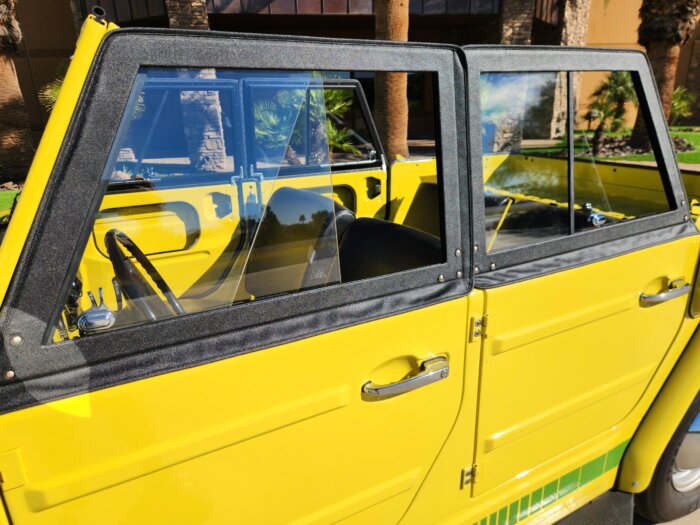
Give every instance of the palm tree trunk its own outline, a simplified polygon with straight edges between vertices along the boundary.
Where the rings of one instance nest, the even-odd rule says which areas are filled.
[[[679,61],[681,47],[679,45],[663,42],[651,42],[647,51],[658,88],[665,117],[669,121],[676,76],[676,72]]]
[[[389,161],[395,161],[398,156],[409,157],[407,140],[408,126],[407,74],[394,72],[377,72],[375,78],[374,117],[378,132]],[[377,39],[407,41],[408,37],[408,0],[388,0],[375,3],[375,35]]]
[[[34,153],[34,146],[29,124],[29,120],[26,110],[15,67],[11,56],[17,49],[22,37],[16,15],[16,0],[0,0],[0,181],[11,180],[17,182],[24,181]]]
[[[596,128],[593,135],[591,147],[593,156],[596,157],[600,155],[602,145],[602,141],[605,129],[604,123],[600,123]]]
[[[649,42],[647,52],[652,68],[658,89],[665,118],[669,121],[676,73],[680,55],[680,45],[667,42]],[[629,144],[634,148],[649,150],[650,146],[647,130],[645,125],[643,112],[639,110],[637,115],[632,135]]]

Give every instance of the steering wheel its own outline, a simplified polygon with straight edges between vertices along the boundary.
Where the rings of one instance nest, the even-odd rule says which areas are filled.
[[[124,233],[113,228],[105,234],[105,245],[117,279],[124,295],[142,315],[146,321],[153,321],[164,318],[172,317],[172,313],[130,258],[122,250],[119,245],[123,246],[129,253],[141,266],[163,294],[175,315],[184,315],[186,312],[163,278],[140,248]]]

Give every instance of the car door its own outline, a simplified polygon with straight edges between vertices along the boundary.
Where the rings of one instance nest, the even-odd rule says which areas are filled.
[[[3,342],[0,429],[0,466],[4,506],[13,524],[74,523],[397,523],[408,506],[454,423],[462,390],[469,287],[461,247],[468,244],[458,201],[460,174],[466,169],[457,144],[464,133],[463,72],[455,51],[449,48],[142,30],[111,31],[101,44],[66,136],[47,133],[42,140],[63,142],[0,315]],[[333,170],[321,159],[305,174],[308,184],[295,187],[278,174],[288,165],[300,112],[313,110],[299,99],[329,71],[414,71],[434,78],[437,173],[439,236],[376,218],[355,215],[333,200]],[[247,141],[263,140],[264,135],[241,120],[237,105],[255,103],[240,89],[246,81],[264,75],[290,82],[289,92],[277,91],[257,107],[259,122],[276,122],[275,134],[267,137],[279,156],[268,160],[270,171],[262,178],[251,166]],[[207,236],[231,240],[229,260],[212,248]],[[333,152],[324,134],[315,152]]]
[[[608,474],[602,490],[612,486],[615,471],[631,433],[619,430],[643,394],[670,346],[683,319],[698,254],[698,232],[692,221],[647,61],[641,53],[594,50],[496,50],[468,49],[473,187],[477,215],[484,223],[476,228],[476,287],[485,291],[485,310],[475,462],[479,472],[472,492],[477,497],[512,490],[515,513],[521,496],[520,518],[562,498],[575,489]],[[624,150],[637,110],[645,121],[651,153]],[[635,96],[618,105],[606,87],[619,80],[627,82]],[[569,465],[572,457],[583,458],[575,470],[558,471],[557,464]],[[529,483],[527,494],[521,494],[523,485]]]

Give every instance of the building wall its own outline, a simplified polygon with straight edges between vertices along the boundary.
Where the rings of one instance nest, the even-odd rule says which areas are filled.
[[[587,45],[597,47],[643,49],[637,42],[637,31],[639,23],[638,13],[643,0],[592,0]],[[676,78],[676,85],[684,85],[698,97],[693,117],[689,118],[689,123],[700,124],[700,27],[695,33],[694,37],[682,50]],[[581,89],[579,99],[581,111],[579,114],[587,112],[587,102],[598,84],[604,80],[605,75],[601,74],[596,76],[590,75]],[[631,107],[627,114],[626,124],[630,126],[634,124],[635,112]]]
[[[637,31],[639,23],[638,12],[643,0],[627,0],[619,1],[591,0],[591,7],[587,40],[587,45],[593,47],[637,49],[643,49],[637,42]],[[582,82],[577,101],[577,127],[582,128],[587,127],[588,123],[583,116],[588,112],[591,95],[595,90],[605,79],[607,75],[603,73],[590,73],[582,76]],[[636,109],[629,104],[625,122],[626,126],[633,127],[636,116]]]
[[[643,0],[609,0],[606,7],[606,0],[592,0],[587,41],[589,46],[615,48],[641,48],[637,43],[637,30],[639,23],[638,13]]]
[[[367,0],[208,0],[210,5],[210,25],[216,30],[310,35],[355,38],[374,38],[374,17],[368,12],[372,4]],[[49,117],[39,103],[37,92],[55,78],[57,70],[72,54],[76,40],[75,17],[70,6],[71,0],[24,0],[18,3],[18,15],[25,37],[15,61],[34,136],[39,137]],[[501,31],[501,20],[498,11],[503,5],[500,0],[411,0],[410,40],[461,44],[498,43]],[[642,0],[592,0],[587,42],[588,46],[641,49],[637,42],[638,13]],[[108,17],[124,25],[163,26],[167,24],[163,0],[72,0],[76,4],[101,5],[108,11]],[[677,78],[678,84],[685,84],[700,97],[700,28],[693,41],[683,48]],[[557,25],[543,22],[556,0],[536,0],[537,17],[533,34],[534,43],[556,43]],[[586,113],[590,95],[606,75],[588,75],[578,95],[579,116]],[[281,14],[292,10],[324,14]],[[700,100],[698,100],[695,121],[700,122]],[[631,127],[635,113],[630,110],[627,122]],[[253,14],[256,6],[267,14]]]

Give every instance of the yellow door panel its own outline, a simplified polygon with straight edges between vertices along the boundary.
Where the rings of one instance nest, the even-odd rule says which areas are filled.
[[[687,304],[687,296],[648,307],[641,306],[639,294],[659,294],[674,279],[692,280],[698,251],[698,237],[689,237],[614,258],[521,282],[486,290],[487,331],[483,343],[476,462],[480,467],[479,482],[474,485],[474,495],[483,494],[537,467],[549,459],[598,436],[623,421],[639,400],[677,333]]]
[[[153,255],[158,253],[179,251],[189,249],[197,240],[200,230],[197,213],[193,206],[187,203],[175,201],[162,204],[141,204],[133,207],[107,209],[100,211],[96,220],[93,231],[93,241],[97,250],[106,258],[108,257],[103,242],[98,243],[97,239],[103,240],[109,229],[115,228],[125,233],[138,244],[148,245],[149,251],[145,255]]]
[[[576,189],[576,198],[579,203],[588,202],[596,203],[594,209],[613,219],[628,219],[640,215],[646,215],[667,209],[667,197],[660,180],[658,168],[654,166],[636,165],[632,163],[609,162],[593,163],[575,160],[574,181]],[[489,191],[510,196],[518,200],[530,200],[565,206],[568,184],[566,159],[560,159],[508,153],[484,155],[484,182]],[[538,198],[537,187],[533,187],[533,194],[514,193],[501,190],[489,185],[489,181],[499,175],[528,172],[528,170],[547,174],[548,195],[557,195],[557,200]],[[599,207],[601,195],[605,195],[609,202],[614,202],[616,208],[624,209],[625,213]],[[575,204],[576,209],[580,209],[580,204]]]
[[[336,198],[341,204],[355,212],[358,217],[384,218],[384,210],[386,203],[386,196],[387,176],[384,170],[377,169],[373,170],[349,171],[345,172],[341,171],[331,173],[331,178]],[[284,185],[286,181],[278,181],[278,186]]]
[[[111,282],[114,272],[107,256],[104,242],[105,234],[113,228],[124,232],[147,254],[176,295],[186,302],[193,300],[201,302],[198,296],[211,291],[216,282],[233,263],[240,234],[238,228],[240,217],[236,185],[231,184],[216,184],[147,191],[107,193],[92,232],[92,241],[86,248],[79,271],[85,290],[91,290],[96,295],[99,288],[103,289],[106,304],[113,310],[117,310],[117,302]],[[383,217],[386,203],[386,173],[383,169],[333,173],[336,200],[355,211],[357,217]],[[300,176],[264,181],[261,188],[264,204],[278,188],[317,189],[325,184],[326,178],[317,176]],[[83,310],[90,307],[90,298],[86,294],[81,298]],[[369,180],[379,186],[371,190],[377,194],[368,193]],[[231,303],[231,297],[225,299],[221,304]],[[181,271],[185,263],[188,272]],[[203,309],[199,303],[195,310]],[[231,220],[220,220],[227,217]]]
[[[86,523],[329,523],[398,522],[451,430],[461,399],[468,298],[459,298],[441,304],[271,348],[7,414],[0,418],[3,451],[18,451],[4,493],[13,522],[27,524]],[[393,398],[370,402],[362,399],[361,388],[367,381],[394,382],[404,377],[408,366],[439,354],[448,358],[451,370],[448,378]]]
[[[440,212],[440,198],[437,185],[437,166],[435,158],[416,160],[408,160],[393,162],[391,169],[391,188],[390,192],[391,204],[391,220],[397,223],[404,224],[439,237],[441,236],[441,226],[439,222]]]

